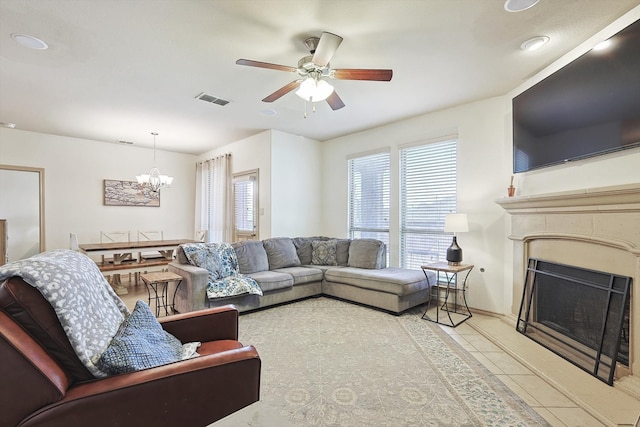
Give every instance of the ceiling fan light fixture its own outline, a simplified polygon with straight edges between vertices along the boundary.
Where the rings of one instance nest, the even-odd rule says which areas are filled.
[[[334,90],[333,86],[321,79],[316,79],[312,77],[307,77],[300,85],[299,89],[295,93],[304,100],[310,102],[317,102],[326,100],[333,92]]]

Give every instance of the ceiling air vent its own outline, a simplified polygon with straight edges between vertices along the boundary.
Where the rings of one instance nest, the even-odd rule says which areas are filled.
[[[117,143],[122,144],[132,145],[135,144],[131,141],[122,140],[118,140]]]
[[[203,92],[196,96],[196,98],[201,100],[223,106],[227,105],[230,101],[207,94]]]

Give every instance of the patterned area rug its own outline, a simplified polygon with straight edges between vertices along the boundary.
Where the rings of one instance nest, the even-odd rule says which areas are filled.
[[[243,315],[240,319],[240,341],[255,345],[262,359],[261,401],[299,426],[549,426],[542,418],[437,326],[420,318],[421,310],[416,310],[397,316],[337,300],[321,297]]]

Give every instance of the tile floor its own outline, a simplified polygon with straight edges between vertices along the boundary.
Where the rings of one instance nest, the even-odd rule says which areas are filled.
[[[447,333],[533,408],[553,426],[561,427],[586,426],[635,426],[640,412],[640,401],[614,387],[610,387],[515,331],[515,326],[502,318],[479,314],[475,314],[472,318],[455,328],[441,326]]]
[[[447,333],[533,408],[554,427],[634,426],[640,412],[640,401],[613,387],[608,386],[516,332],[509,322],[497,317],[480,314],[475,314],[472,318],[455,328],[440,326]],[[127,286],[129,294],[120,296],[131,310],[139,298],[147,302],[147,292],[144,284]]]

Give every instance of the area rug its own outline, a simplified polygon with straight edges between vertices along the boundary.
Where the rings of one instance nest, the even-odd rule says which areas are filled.
[[[399,316],[323,296],[240,316],[240,341],[256,346],[262,360],[261,401],[298,426],[549,426],[546,422],[465,350],[436,325],[422,319],[420,310],[413,310]]]

